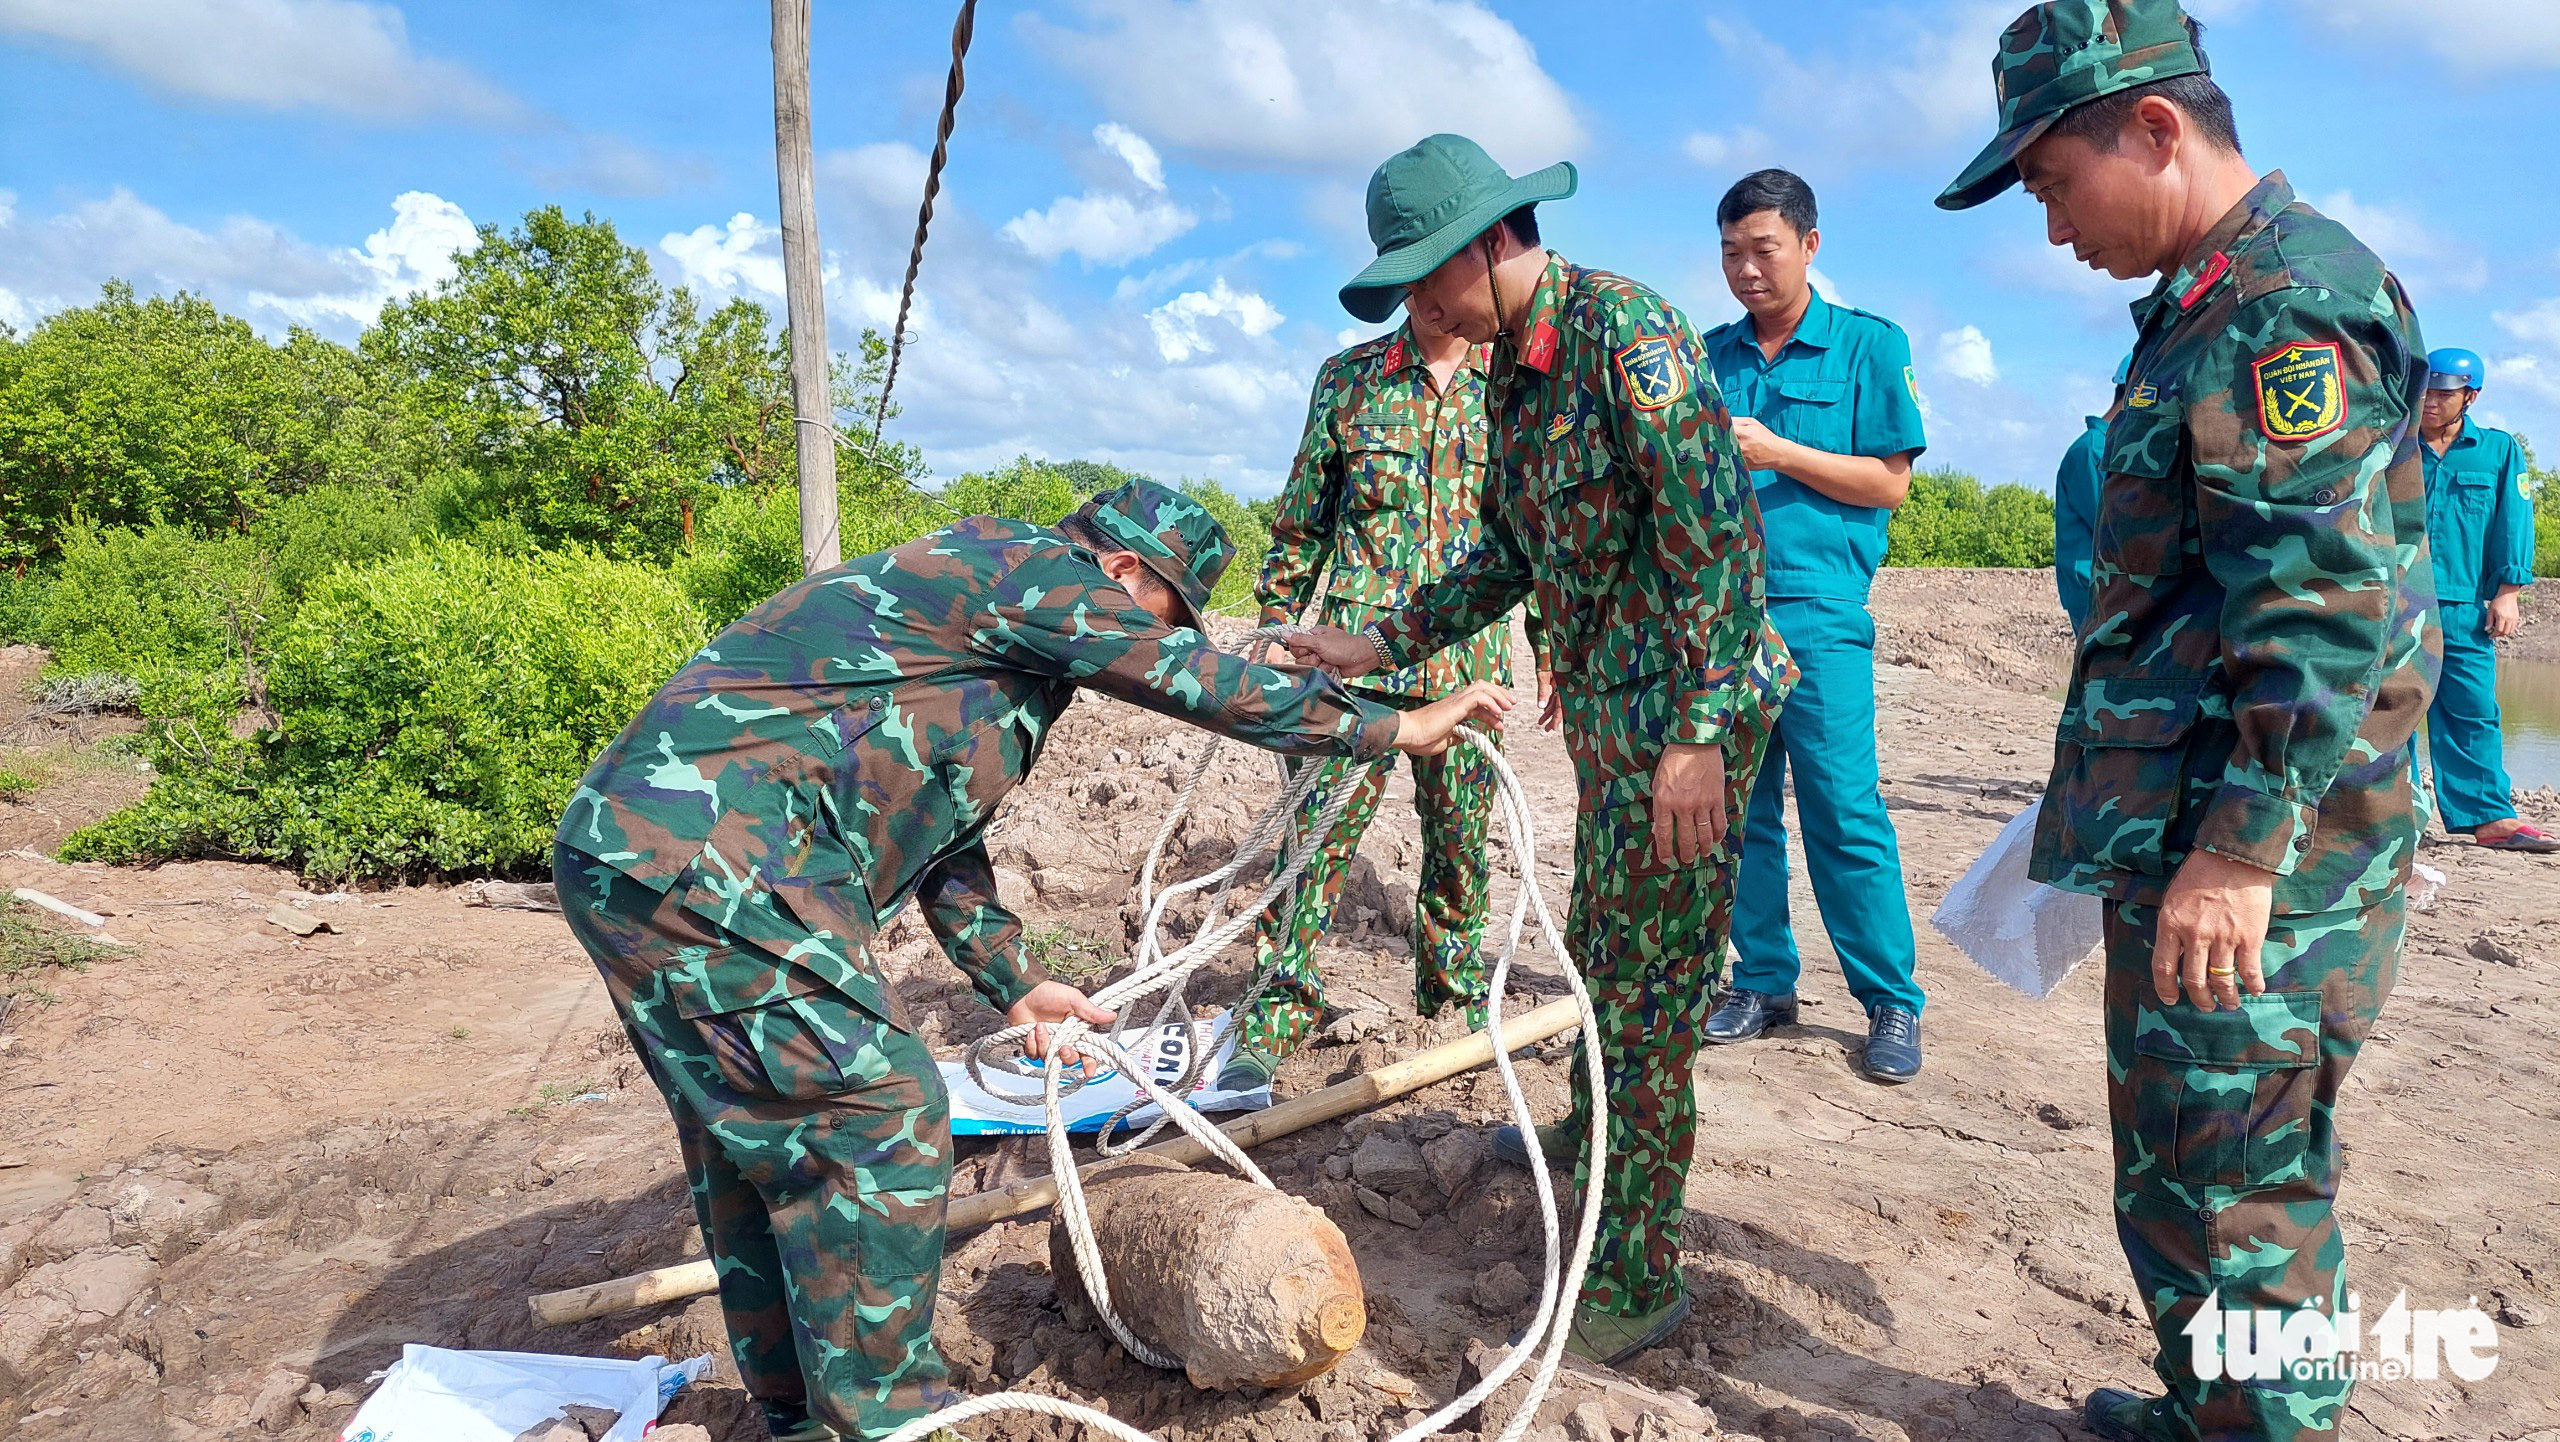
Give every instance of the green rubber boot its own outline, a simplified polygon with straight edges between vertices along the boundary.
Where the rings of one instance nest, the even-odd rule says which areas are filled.
[[[1270,1085],[1283,1059],[1239,1037],[1227,1064],[1219,1073],[1214,1083],[1216,1090],[1231,1092],[1256,1090]]]
[[[1566,1349],[1574,1355],[1613,1368],[1666,1341],[1690,1315],[1690,1302],[1684,1291],[1671,1302],[1650,1313],[1626,1316],[1598,1311],[1587,1304],[1577,1305]]]
[[[2167,1398],[2142,1396],[2122,1389],[2100,1388],[2089,1394],[2084,1407],[2084,1428],[2107,1442],[2186,1442],[2170,1417]]]

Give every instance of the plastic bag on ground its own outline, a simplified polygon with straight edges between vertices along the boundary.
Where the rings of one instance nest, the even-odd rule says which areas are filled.
[[[954,1135],[1036,1134],[1046,1130],[1045,1110],[1036,1098],[1027,1106],[1009,1103],[974,1084],[963,1062],[946,1060],[939,1065],[951,1102],[951,1130]],[[1212,1054],[1188,1098],[1202,1112],[1261,1110],[1272,1105],[1269,1086],[1234,1092],[1217,1090],[1213,1083],[1231,1057],[1234,1043],[1226,1011],[1198,1023],[1202,1032],[1212,1038]],[[1103,1070],[1088,1058],[1089,1081],[1081,1088],[1062,1096],[1070,1132],[1097,1133],[1113,1114],[1143,1096],[1136,1083],[1114,1069]],[[1180,1074],[1191,1044],[1186,1027],[1170,1024],[1132,1035],[1132,1053],[1149,1060],[1150,1074],[1159,1085],[1170,1086]],[[996,1084],[1007,1092],[1037,1092],[1037,1079],[1003,1076]],[[1142,1128],[1156,1118],[1160,1109],[1150,1104],[1134,1114],[1126,1126]]]
[[[1993,977],[2033,997],[2045,998],[2102,943],[2102,901],[2094,896],[2061,890],[2030,879],[2027,871],[2041,800],[2008,822],[1970,870],[1951,887],[1930,924]]]
[[[620,1413],[602,1442],[638,1442],[656,1421],[667,1400],[710,1368],[708,1355],[672,1365],[656,1355],[633,1360],[485,1351],[457,1351],[411,1343],[341,1433],[341,1442],[512,1442],[523,1432],[557,1416],[569,1405],[596,1407]]]

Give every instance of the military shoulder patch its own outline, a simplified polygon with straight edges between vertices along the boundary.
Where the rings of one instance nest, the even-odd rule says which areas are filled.
[[[2346,424],[2347,414],[2340,365],[2340,347],[2334,342],[2309,343],[2295,342],[2279,347],[2253,362],[2252,373],[2261,425],[2268,438],[2289,442],[2307,440],[2331,433]]]
[[[1690,393],[1689,371],[1679,355],[1676,342],[1667,336],[1645,336],[1615,352],[1614,361],[1634,410],[1651,411],[1671,405]]]
[[[1562,440],[1574,429],[1576,418],[1572,410],[1560,413],[1553,417],[1546,427],[1545,436],[1549,442]]]
[[[1913,366],[1907,364],[1904,368],[1904,377],[1907,389],[1915,405],[1925,405],[1916,381],[1916,374]]]

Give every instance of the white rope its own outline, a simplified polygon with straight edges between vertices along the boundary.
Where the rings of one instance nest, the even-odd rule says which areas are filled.
[[[1473,748],[1495,773],[1497,808],[1506,827],[1520,884],[1506,940],[1490,974],[1486,1027],[1512,1119],[1524,1135],[1541,1215],[1546,1254],[1538,1303],[1520,1344],[1507,1351],[1474,1388],[1394,1436],[1390,1442],[1419,1442],[1480,1405],[1534,1358],[1529,1391],[1497,1442],[1519,1442],[1558,1370],[1596,1234],[1598,1182],[1605,1170],[1608,1110],[1596,1013],[1537,880],[1534,824],[1525,790],[1498,747],[1474,728],[1461,728],[1453,744]],[[1107,1123],[1100,1149],[1109,1156],[1142,1144],[1169,1122],[1260,1187],[1274,1186],[1243,1150],[1184,1099],[1209,1054],[1183,993],[1186,981],[1254,926],[1266,906],[1295,886],[1356,792],[1343,762],[1301,764],[1224,865],[1202,876],[1157,890],[1156,870],[1224,743],[1213,741],[1198,761],[1150,849],[1138,880],[1144,919],[1130,973],[1091,996],[1121,1017],[1107,1033],[1075,1020],[1050,1025],[1049,1046],[1094,1053],[1127,1075],[1162,1113],[1159,1121],[1115,1149],[1108,1138],[1137,1102]],[[1508,973],[1533,913],[1577,1004],[1592,1111],[1586,1151],[1590,1180],[1568,1258],[1560,1258],[1561,1222],[1551,1171],[1504,1037],[1502,1015]],[[1009,1056],[1033,1029],[1027,1025],[1004,1028],[973,1046],[966,1059],[973,1080],[1004,1103],[1044,1108],[1058,1210],[1094,1310],[1129,1355],[1160,1369],[1182,1365],[1139,1340],[1113,1309],[1061,1103],[1082,1082],[1057,1065],[1039,1067],[1037,1093],[1003,1091],[990,1076],[1032,1077],[1035,1072]],[[920,1442],[937,1429],[994,1413],[1026,1411],[1080,1423],[1120,1442],[1157,1442],[1150,1435],[1091,1408],[1045,1394],[1007,1392],[977,1398],[911,1422],[891,1435],[889,1442]],[[1180,1020],[1192,1043],[1171,1087],[1158,1083],[1130,1049],[1136,1006],[1161,992],[1163,999],[1145,1031]],[[1205,890],[1212,894],[1192,942],[1168,953],[1160,937],[1165,910],[1176,898]],[[1249,903],[1228,914],[1226,903],[1236,878],[1276,842],[1282,861]],[[1319,785],[1326,797],[1310,824],[1294,820]],[[1255,630],[1246,641],[1256,652],[1292,628]]]

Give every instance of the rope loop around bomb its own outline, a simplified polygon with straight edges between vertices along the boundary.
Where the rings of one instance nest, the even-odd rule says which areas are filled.
[[[1475,1386],[1388,1441],[1411,1442],[1440,1434],[1535,1360],[1530,1389],[1497,1441],[1519,1442],[1562,1363],[1574,1297],[1579,1295],[1596,1236],[1599,1182],[1605,1170],[1609,1102],[1600,1065],[1600,1033],[1588,990],[1537,881],[1535,827],[1525,789],[1498,747],[1483,732],[1464,726],[1452,743],[1476,750],[1495,772],[1497,810],[1505,823],[1520,884],[1505,944],[1488,977],[1487,1028],[1512,1121],[1530,1139],[1529,1163],[1540,1205],[1546,1256],[1537,1308],[1521,1336]],[[1092,994],[1095,1003],[1120,1014],[1108,1032],[1075,1020],[1050,1025],[1050,1046],[1097,1055],[1129,1076],[1144,1096],[1106,1123],[1104,1138],[1132,1111],[1152,1103],[1160,1119],[1123,1144],[1102,1143],[1104,1155],[1118,1155],[1172,1124],[1256,1185],[1277,1189],[1238,1145],[1185,1100],[1210,1053],[1184,992],[1189,978],[1252,928],[1268,905],[1296,885],[1356,791],[1343,761],[1282,765],[1280,795],[1260,813],[1228,862],[1199,877],[1158,889],[1156,877],[1165,852],[1226,742],[1214,739],[1197,762],[1151,846],[1138,879],[1143,922],[1129,973]],[[1569,1257],[1560,1255],[1561,1223],[1553,1175],[1501,1031],[1507,976],[1533,915],[1563,974],[1578,1009],[1586,1085],[1594,1101],[1585,1155],[1589,1176]],[[973,1044],[965,1061],[973,1081],[1003,1103],[1043,1108],[1059,1216],[1095,1312],[1129,1355],[1158,1368],[1179,1369],[1182,1364],[1140,1341],[1113,1309],[1061,1103],[1082,1083],[1060,1066],[1025,1066],[1015,1060],[1032,1027],[1008,1027]],[[888,1442],[923,1442],[934,1430],[998,1413],[1027,1412],[1072,1421],[1119,1442],[1159,1442],[1151,1434],[1073,1401],[1041,1394],[1008,1392],[977,1398],[908,1423]],[[1133,1051],[1137,1006],[1161,995],[1146,1032],[1179,1020],[1191,1040],[1182,1070],[1169,1086],[1157,1082]],[[1166,908],[1178,897],[1209,891],[1207,910],[1191,941],[1168,952],[1161,937]],[[1282,860],[1247,905],[1226,910],[1236,879],[1276,844]],[[1257,628],[1244,643],[1254,655],[1297,628]],[[1040,1080],[1037,1092],[1008,1091],[992,1084],[995,1075]],[[1320,786],[1326,798],[1306,825],[1294,820]],[[1247,996],[1265,979],[1258,971]]]

